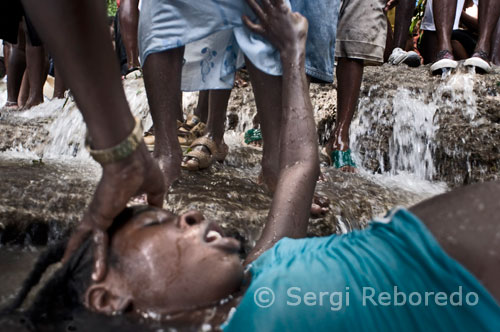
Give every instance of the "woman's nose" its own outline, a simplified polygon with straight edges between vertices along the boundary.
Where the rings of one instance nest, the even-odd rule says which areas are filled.
[[[199,224],[205,219],[201,212],[197,211],[191,211],[184,213],[180,218],[180,226],[191,226]]]

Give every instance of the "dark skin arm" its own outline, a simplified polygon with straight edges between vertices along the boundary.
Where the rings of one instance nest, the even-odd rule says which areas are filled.
[[[260,19],[260,24],[255,24],[246,17],[242,19],[251,30],[264,36],[279,50],[283,67],[282,104],[284,109],[282,125],[280,135],[280,171],[268,218],[260,239],[247,258],[246,264],[254,260],[283,237],[301,238],[306,236],[308,221],[316,182],[319,175],[319,163],[316,130],[304,66],[305,60],[305,45],[307,34],[307,20],[298,13],[292,13],[282,0],[262,0],[259,6],[255,0],[246,0]]]
[[[134,125],[134,120],[129,108],[121,83],[118,64],[113,50],[105,14],[105,3],[101,0],[88,0],[84,1],[72,0],[23,0],[23,4],[41,37],[58,64],[59,72],[72,91],[92,139],[94,149],[104,149],[116,145],[129,135]],[[140,193],[147,193],[149,204],[162,207],[165,190],[162,173],[148,152],[143,142],[137,150],[124,160],[103,166],[103,173],[90,205],[81,222],[70,239],[63,261],[69,257],[91,233],[96,243],[96,261],[93,277],[97,282],[106,276],[107,238],[106,231],[114,219],[125,207],[131,197]]]

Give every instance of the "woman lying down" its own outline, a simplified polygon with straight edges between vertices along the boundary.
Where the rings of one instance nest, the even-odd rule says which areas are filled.
[[[34,326],[52,318],[55,312],[83,308],[106,315],[149,313],[176,315],[188,315],[226,301],[224,319],[210,322],[226,331],[310,331],[314,330],[365,331],[500,331],[500,308],[497,302],[500,298],[500,218],[500,182],[495,182],[467,187],[432,199],[407,210],[395,209],[385,219],[372,221],[368,228],[341,235],[305,239],[310,205],[319,171],[315,129],[304,69],[304,61],[307,21],[298,14],[290,12],[281,0],[262,0],[261,4],[248,0],[260,19],[260,25],[245,20],[250,29],[268,38],[280,51],[283,64],[283,104],[285,117],[281,131],[280,178],[262,237],[243,265],[238,254],[241,245],[237,240],[224,236],[215,222],[205,219],[199,211],[176,216],[164,210],[148,207],[137,207],[123,211],[108,231],[110,241],[108,273],[102,281],[96,283],[91,280],[93,265],[93,243],[90,239],[57,271],[39,292],[31,307],[23,314]],[[54,247],[44,254],[9,309],[11,313],[22,303],[26,294],[50,263],[59,261],[65,248]]]

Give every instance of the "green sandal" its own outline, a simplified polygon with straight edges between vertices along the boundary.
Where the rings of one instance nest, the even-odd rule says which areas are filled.
[[[339,169],[346,166],[350,166],[354,168],[358,168],[352,158],[350,149],[346,150],[347,151],[333,150],[330,154],[330,161],[333,166],[337,169]]]

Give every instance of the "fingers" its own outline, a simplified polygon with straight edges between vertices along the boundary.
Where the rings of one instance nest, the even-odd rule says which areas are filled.
[[[165,186],[163,178],[161,171],[157,166],[150,172],[149,171],[150,176],[143,186],[141,186],[140,190],[137,194],[141,194],[145,193],[147,196],[147,200],[148,204],[157,207],[162,208],[167,188]]]
[[[279,8],[285,6],[286,6],[284,0],[271,0],[273,6]]]
[[[151,191],[147,193],[147,201],[149,205],[161,208],[163,208],[163,204],[165,195],[165,191],[163,187],[163,189],[159,191]]]
[[[243,17],[242,15],[242,20],[247,27],[252,31],[258,34],[262,34],[265,33],[265,30],[262,25],[254,23],[245,15]]]
[[[268,11],[272,10],[273,5],[270,0],[261,0],[262,6],[263,7],[265,12],[270,12]]]
[[[73,254],[83,243],[92,231],[92,229],[89,225],[85,223],[81,223],[77,228],[70,238],[67,245],[65,252],[61,261],[63,264],[67,262]]]
[[[256,1],[257,0],[246,0],[248,4],[252,9],[260,20],[265,20],[266,16],[266,15],[260,6]],[[245,21],[244,19],[245,24],[247,24]],[[243,16],[243,20],[245,16]],[[251,27],[247,25],[249,28]],[[249,19],[248,21],[250,21]]]
[[[101,230],[95,230],[94,233],[93,240],[95,245],[94,252],[95,263],[94,267],[94,271],[92,275],[93,281],[98,282],[104,279],[106,275],[107,269],[107,259],[108,241],[108,237],[107,233]]]

